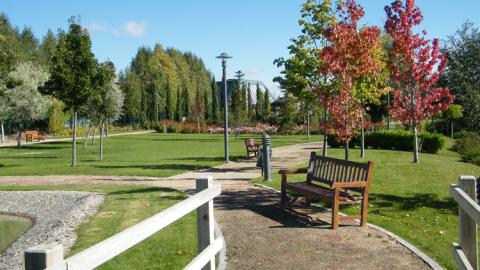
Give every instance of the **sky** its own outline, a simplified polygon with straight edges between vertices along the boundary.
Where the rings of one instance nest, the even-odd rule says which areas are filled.
[[[174,47],[183,51],[191,51],[203,59],[207,68],[214,74],[217,79],[221,79],[221,63],[215,57],[224,51],[234,57],[228,61],[228,78],[232,78],[235,71],[241,70],[246,74],[245,79],[262,80],[272,91],[274,97],[279,97],[280,91],[271,80],[281,72],[272,64],[277,57],[287,57],[291,38],[300,34],[298,22],[302,0],[244,0],[240,1],[224,0],[166,0],[156,1],[138,0],[134,1],[102,0],[63,1],[57,0],[0,0],[0,12],[6,13],[14,26],[30,26],[37,37],[42,38],[48,30],[67,29],[67,19],[72,16],[80,16],[82,25],[88,28],[91,34],[93,52],[99,61],[112,60],[119,71],[126,68],[139,47],[144,46],[153,47],[157,42],[166,47]],[[429,38],[445,39],[454,33],[467,19],[480,26],[480,0],[416,0],[424,15],[424,21],[418,30],[426,30]],[[366,14],[362,22],[383,27],[385,20],[384,6],[392,0],[357,0],[365,9]]]

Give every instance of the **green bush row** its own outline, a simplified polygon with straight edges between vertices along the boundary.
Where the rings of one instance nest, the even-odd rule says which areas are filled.
[[[365,132],[365,147],[367,148],[392,150],[409,151],[413,150],[413,133],[408,131],[398,130],[380,130],[382,131]],[[442,134],[430,133],[419,133],[419,144],[422,152],[436,154],[445,144],[445,139]],[[338,142],[336,136],[329,135],[328,140],[328,144],[333,148],[344,146]],[[350,147],[361,146],[361,138],[358,134],[349,144]]]

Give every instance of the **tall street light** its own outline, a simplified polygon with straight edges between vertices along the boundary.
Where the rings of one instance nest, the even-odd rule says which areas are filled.
[[[227,86],[226,71],[227,63],[227,59],[231,58],[233,58],[226,53],[224,52],[215,58],[221,59],[222,61],[223,75],[222,80],[222,84],[224,95],[224,144],[225,158],[225,162],[228,163],[229,161],[228,138],[228,105]]]

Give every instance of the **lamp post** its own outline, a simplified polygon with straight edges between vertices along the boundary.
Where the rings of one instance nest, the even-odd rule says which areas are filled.
[[[222,60],[222,65],[223,71],[222,84],[224,95],[224,142],[225,162],[228,163],[229,161],[228,138],[228,102],[227,87],[226,70],[227,64],[226,60],[233,57],[230,56],[225,52],[220,54],[220,55],[215,58],[217,58]]]

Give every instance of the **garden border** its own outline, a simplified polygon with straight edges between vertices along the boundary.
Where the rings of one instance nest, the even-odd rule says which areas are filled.
[[[416,255],[430,267],[435,270],[444,270],[444,268],[440,266],[437,262],[421,251],[415,246],[399,236],[379,226],[367,222],[368,227],[375,229],[395,239],[396,241]],[[253,183],[253,185],[267,189],[279,193],[281,192],[271,187],[266,186],[262,184],[257,183]],[[331,211],[331,209],[325,207],[317,204],[312,203],[311,205],[326,211]],[[346,214],[340,213],[341,216],[345,216]],[[360,223],[356,219],[355,222]]]

